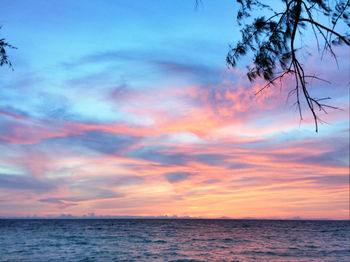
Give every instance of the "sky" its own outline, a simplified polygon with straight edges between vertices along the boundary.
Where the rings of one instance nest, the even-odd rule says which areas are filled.
[[[79,216],[93,213],[98,216],[183,216],[213,218],[268,218],[349,219],[349,47],[336,46],[339,68],[327,53],[320,61],[314,41],[307,35],[299,42],[304,48],[303,61],[309,71],[331,82],[312,81],[310,91],[317,97],[332,97],[328,104],[341,108],[319,114],[323,122],[316,133],[312,117],[303,104],[303,121],[299,116],[294,96],[288,97],[288,93],[293,87],[293,80],[286,78],[281,86],[272,87],[258,95],[254,95],[265,83],[260,80],[251,84],[246,77],[246,65],[251,60],[244,58],[236,69],[228,69],[225,60],[229,45],[238,41],[240,36],[235,16],[238,6],[232,0],[204,1],[195,9],[195,1],[183,0],[130,1],[126,0],[58,0],[47,1],[3,0],[0,9],[0,36],[18,48],[8,51],[14,71],[5,66],[0,68],[0,217],[14,217],[35,216],[52,217],[67,214]]]

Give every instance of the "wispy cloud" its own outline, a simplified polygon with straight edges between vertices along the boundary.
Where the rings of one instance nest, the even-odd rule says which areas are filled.
[[[34,177],[32,177],[28,175],[18,175],[4,174],[0,174],[0,187],[3,189],[24,190],[32,191],[40,194],[45,193],[46,193],[55,189],[56,187],[55,182],[57,182],[53,180],[53,181],[42,179],[38,179]]]
[[[174,183],[181,182],[181,181],[189,179],[193,174],[185,172],[169,172],[171,173],[166,173],[165,176],[166,180],[170,183]]]

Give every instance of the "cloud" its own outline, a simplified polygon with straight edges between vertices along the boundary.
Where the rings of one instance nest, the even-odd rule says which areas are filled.
[[[0,107],[0,115],[7,117],[9,117],[18,120],[24,120],[28,118],[29,118],[29,114],[23,111],[11,106],[6,106],[4,107]]]
[[[329,166],[338,167],[345,167],[349,166],[349,152],[348,147],[342,150],[326,152],[324,153],[308,156],[306,156],[298,161],[298,162],[315,165]]]
[[[222,180],[216,179],[209,179],[202,182],[205,184],[215,184],[220,182]]]
[[[40,194],[42,193],[46,193],[55,189],[56,189],[56,187],[57,181],[50,181],[40,180],[37,178],[28,176],[20,175],[0,174],[0,188],[8,189],[21,190],[27,190],[35,192]]]
[[[209,67],[202,64],[187,63],[170,60],[164,60],[150,59],[149,62],[166,73],[171,76],[176,76],[178,75],[183,76],[187,76],[193,79],[198,83],[206,84],[215,83],[219,82],[220,78],[220,70],[218,69]]]
[[[175,183],[180,182],[186,180],[191,176],[193,175],[192,173],[182,172],[171,172],[164,174],[164,175],[166,179],[169,183]]]
[[[213,166],[220,166],[224,164],[226,164],[225,159],[228,157],[222,154],[199,154],[195,156],[195,160],[198,162]]]
[[[234,163],[229,165],[228,168],[231,169],[243,169],[256,168],[260,166],[258,165],[250,164],[246,163],[236,162]]]
[[[238,160],[241,156],[242,159],[242,156],[238,154],[233,152],[233,155],[232,152],[229,154],[213,154],[215,153],[207,154],[198,154],[194,156],[194,160],[197,162],[212,166],[225,167],[229,169],[245,169],[250,168],[257,167],[257,165],[255,165],[238,161]]]
[[[68,197],[52,197],[38,200],[41,202],[54,203],[59,203],[63,201],[68,202],[80,202],[85,201],[102,199],[119,198],[125,196],[122,194],[116,193],[109,190],[96,190],[98,191],[93,194],[87,195],[88,196]]]
[[[312,176],[308,177],[300,178],[300,180],[311,181],[314,183],[319,184],[331,186],[338,185],[344,186],[349,185],[349,175],[325,175],[323,176]]]
[[[81,57],[72,62],[64,62],[61,64],[64,68],[69,69],[84,65],[100,63],[113,62],[115,62],[121,59],[123,60],[128,59],[132,59],[132,53],[131,53],[127,51],[106,51],[102,52],[92,53]]]
[[[284,148],[278,149],[274,149],[270,148],[270,150],[266,152],[257,152],[257,154],[264,154],[270,157],[274,161],[281,163],[297,163],[300,165],[304,165],[324,167],[347,167],[349,164],[349,157],[348,146],[345,146],[337,144],[332,144],[332,140],[328,140],[324,139],[322,142],[317,139],[311,141],[305,140],[302,140],[298,142],[294,142],[294,145],[287,145],[289,146]],[[307,149],[298,146],[297,144],[301,144],[304,142],[304,146],[307,146]],[[269,145],[272,146],[276,148],[276,145]],[[344,144],[349,145],[345,141]],[[282,146],[282,143],[278,145]],[[326,145],[329,148],[325,148]]]
[[[32,118],[14,116],[2,118],[0,113],[0,141],[3,141],[3,143],[22,144],[32,144],[37,143],[43,140],[54,137],[64,137],[68,131],[61,128],[61,121],[44,120],[46,121],[39,121]]]
[[[134,175],[111,175],[107,176],[101,176],[95,177],[90,179],[90,178],[80,180],[76,181],[82,186],[86,185],[95,185],[107,187],[115,186],[118,187],[123,187],[143,184],[144,180],[144,178],[140,176]]]
[[[82,134],[63,137],[57,137],[48,139],[42,142],[42,144],[54,145],[61,146],[80,146],[91,149],[98,152],[105,154],[111,154],[111,155],[120,153],[132,145],[138,142],[140,138],[139,137],[117,134],[101,131],[93,130],[88,131],[83,131]]]
[[[128,153],[127,153],[126,157],[130,157],[160,163],[170,165],[182,165],[180,166],[186,165],[186,164],[190,159],[190,158],[187,154],[183,153],[172,153],[170,148],[148,145],[150,146],[143,146],[135,149]]]
[[[138,94],[136,92],[132,92],[130,88],[129,88],[127,84],[124,83],[117,86],[112,88],[112,89],[107,95],[107,99],[112,100],[110,101],[117,102],[122,101],[129,100],[136,97],[135,96]]]
[[[66,208],[71,206],[75,206],[79,205],[79,203],[87,201],[103,200],[107,199],[111,199],[120,198],[126,196],[123,194],[114,192],[110,190],[94,188],[92,192],[92,188],[86,188],[81,192],[80,192],[78,196],[62,197],[52,197],[40,199],[37,201],[44,203],[52,204],[57,205],[60,209]]]
[[[106,154],[112,154],[118,152],[123,149],[135,143],[138,139],[137,137],[107,133],[108,132],[93,131],[89,131],[80,136],[72,137],[68,139],[74,142],[74,139],[78,144],[82,144],[84,146]]]
[[[210,66],[203,65],[203,63],[193,62],[189,62],[190,58],[181,62],[178,57],[174,57],[166,51],[160,50],[156,53],[143,50],[111,50],[108,51],[93,53],[81,57],[72,62],[65,62],[61,64],[64,68],[69,69],[92,64],[105,64],[110,63],[117,64],[121,62],[125,63],[131,63],[133,64],[138,63],[143,65],[143,67],[147,66],[155,68],[160,71],[157,73],[164,74],[164,73],[169,77],[175,77],[179,76],[184,77],[188,77],[194,80],[195,82],[204,84],[217,83],[220,79],[220,69]]]
[[[70,203],[65,201],[65,200],[57,198],[47,198],[45,199],[41,199],[38,201],[45,203],[56,204],[61,209],[67,208],[71,206],[76,206],[79,204],[75,203]]]

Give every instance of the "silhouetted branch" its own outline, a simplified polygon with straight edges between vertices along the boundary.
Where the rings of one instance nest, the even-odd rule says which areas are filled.
[[[319,38],[324,41],[324,47],[322,53],[329,51],[337,63],[337,58],[332,48],[336,42],[332,40],[332,34],[338,38],[338,43],[344,43],[348,46],[350,46],[349,32],[343,35],[335,30],[336,24],[341,20],[350,27],[350,0],[344,1],[339,0],[335,1],[313,0],[281,0],[285,5],[285,9],[281,12],[275,12],[271,6],[264,4],[257,0],[235,0],[240,4],[241,8],[237,13],[238,24],[242,26],[241,20],[250,17],[254,17],[254,8],[259,9],[267,9],[275,13],[268,18],[263,17],[255,17],[252,23],[244,26],[241,31],[242,39],[235,46],[231,46],[226,58],[227,64],[230,66],[235,67],[239,58],[248,54],[250,50],[254,53],[253,64],[248,71],[247,76],[250,81],[254,81],[258,77],[262,77],[268,82],[255,94],[258,94],[278,81],[281,82],[286,75],[292,75],[295,80],[295,88],[288,93],[288,97],[295,93],[296,97],[296,104],[298,108],[301,120],[302,119],[301,96],[305,98],[306,104],[312,115],[315,123],[316,133],[318,130],[318,122],[323,122],[318,118],[316,110],[326,112],[325,108],[339,109],[336,107],[327,105],[320,102],[330,98],[317,99],[311,96],[308,89],[308,79],[315,79],[329,83],[329,82],[314,75],[306,74],[303,66],[300,62],[297,55],[299,50],[295,48],[295,41],[297,32],[301,33],[308,25],[312,28],[317,44],[319,52],[320,48],[318,33],[321,37]],[[321,16],[327,17],[331,17],[332,26],[328,26],[314,19],[313,13],[317,14],[317,19]],[[331,9],[331,2],[334,4]]]
[[[342,41],[348,45],[350,45],[350,43],[345,37],[331,29],[322,25],[318,23],[313,20],[302,18],[304,19],[300,19],[300,21],[305,21],[310,23],[327,31],[339,37]]]
[[[13,46],[6,42],[4,38],[3,38],[1,39],[0,40],[0,66],[7,65],[13,70],[12,64],[8,58],[8,56],[6,52],[6,48],[17,49],[17,48]],[[0,28],[1,30],[1,26]]]

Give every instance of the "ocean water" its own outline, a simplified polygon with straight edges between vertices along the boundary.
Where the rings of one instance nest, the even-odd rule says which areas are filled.
[[[0,220],[0,261],[111,261],[309,261],[350,261],[350,221],[303,221],[253,220],[157,219],[97,219],[75,220],[41,220]]]

